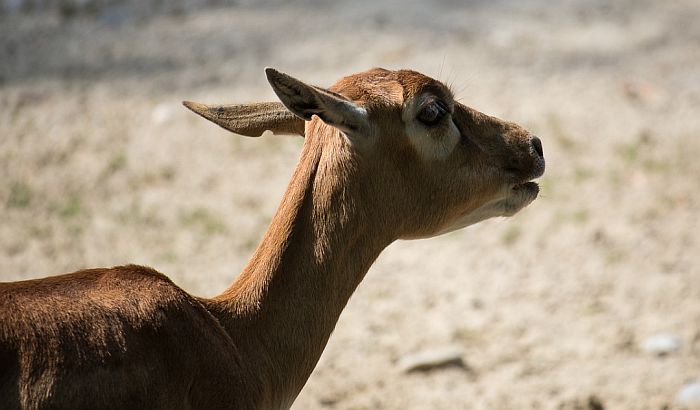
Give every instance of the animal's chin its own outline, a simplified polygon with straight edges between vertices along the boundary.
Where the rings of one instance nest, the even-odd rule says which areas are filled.
[[[539,186],[535,181],[522,182],[506,188],[506,191],[497,198],[468,213],[463,215],[448,225],[435,232],[403,237],[402,239],[415,239],[433,237],[464,228],[490,218],[497,217],[508,217],[512,216],[527,206],[535,200],[539,193]]]
[[[528,182],[517,184],[512,187],[507,197],[502,200],[503,211],[504,211],[502,216],[511,216],[513,215],[531,203],[537,198],[540,189],[538,184],[533,181],[528,181]]]
[[[525,190],[526,191],[533,192],[535,196],[536,196],[539,191],[539,186],[537,182],[532,181],[528,181],[528,182],[517,184],[511,189],[514,191],[521,191]]]
[[[524,183],[515,185],[511,190],[515,196],[522,198],[524,200],[528,200],[526,205],[536,199],[539,193],[540,188],[538,183],[533,181],[529,181]]]
[[[528,181],[528,182],[517,184],[508,189],[505,195],[499,199],[494,200],[462,216],[448,226],[444,227],[436,233],[422,237],[436,236],[463,228],[493,217],[507,217],[512,216],[535,200],[539,192],[539,186],[536,182]]]

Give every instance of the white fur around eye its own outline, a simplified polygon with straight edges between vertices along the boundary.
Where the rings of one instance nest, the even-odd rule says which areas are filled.
[[[434,160],[445,159],[451,154],[458,144],[460,139],[460,133],[453,121],[449,117],[445,119],[448,121],[448,125],[432,127],[426,126],[418,121],[414,117],[405,122],[406,126],[406,133],[411,143],[421,157],[427,160]]]
[[[444,119],[446,124],[441,124],[434,126],[429,126],[422,123],[415,118],[419,110],[428,98],[435,98],[427,94],[420,97],[415,98],[405,105],[402,114],[402,118],[409,141],[423,159],[428,160],[441,160],[449,157],[459,143],[460,137],[460,132],[452,120],[450,114],[447,114]]]

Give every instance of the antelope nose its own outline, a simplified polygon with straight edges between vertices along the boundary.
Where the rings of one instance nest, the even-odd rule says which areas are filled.
[[[543,150],[542,143],[539,137],[533,136],[531,140],[531,143],[534,150],[539,156],[541,158],[543,158]]]

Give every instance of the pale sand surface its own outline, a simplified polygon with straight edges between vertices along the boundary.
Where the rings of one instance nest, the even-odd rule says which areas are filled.
[[[698,1],[477,1],[359,1],[338,3],[309,0],[300,2],[248,1],[219,6],[195,0],[157,8],[138,2],[104,2],[75,11],[49,8],[0,16],[0,281],[34,278],[88,267],[135,263],[153,266],[196,295],[213,295],[223,290],[242,268],[270,221],[300,152],[302,139],[284,136],[250,139],[229,134],[180,107],[181,99],[218,103],[274,100],[262,71],[268,65],[326,87],[343,75],[373,67],[412,68],[449,82],[463,102],[482,111],[523,124],[542,138],[548,166],[539,199],[515,218],[494,220],[435,239],[396,243],[383,253],[349,303],[315,371],[293,408],[303,409],[587,409],[593,395],[608,409],[678,409],[673,397],[685,383],[700,376],[700,16]],[[423,373],[402,374],[397,363],[404,355],[435,347],[459,348],[469,369],[450,368]],[[639,347],[646,338],[662,331],[678,335],[681,349],[664,357],[651,356]]]

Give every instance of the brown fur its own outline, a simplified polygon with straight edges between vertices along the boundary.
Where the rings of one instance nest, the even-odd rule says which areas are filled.
[[[528,134],[519,127],[482,114],[454,102],[447,87],[416,72],[376,69],[342,79],[327,92],[365,107],[374,132],[363,140],[352,141],[316,117],[306,123],[304,149],[282,202],[264,238],[240,276],[226,291],[212,299],[195,298],[179,288],[163,275],[151,269],[132,265],[112,268],[87,270],[39,280],[0,284],[0,392],[3,408],[138,408],[261,409],[289,407],[309,377],[347,301],[379,253],[395,239],[435,235],[461,217],[480,210],[512,186],[541,174],[532,157]],[[453,121],[465,139],[448,157],[438,161],[425,161],[409,143],[401,115],[407,104],[425,93],[450,101]],[[444,129],[436,128],[425,136],[439,142]],[[257,133],[265,123],[239,125]],[[520,208],[535,198],[514,196]],[[277,124],[282,130],[293,125]]]

